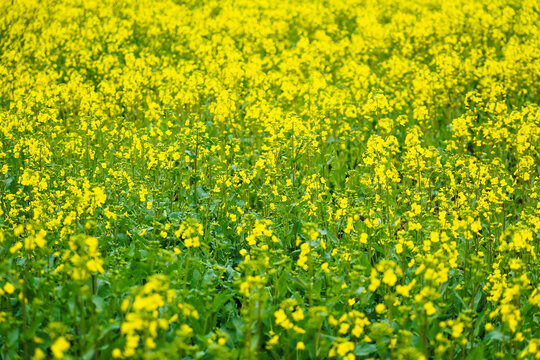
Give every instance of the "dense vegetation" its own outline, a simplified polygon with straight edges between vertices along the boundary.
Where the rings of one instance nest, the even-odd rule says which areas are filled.
[[[220,1],[88,0],[0,0],[0,359],[82,358],[209,359],[494,359],[540,359],[539,231],[540,67],[540,4],[535,0],[316,0],[312,1],[230,0]]]

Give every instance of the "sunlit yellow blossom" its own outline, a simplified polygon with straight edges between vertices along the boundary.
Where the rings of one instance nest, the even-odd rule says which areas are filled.
[[[51,346],[51,350],[55,358],[60,359],[64,358],[64,354],[70,347],[70,343],[64,338],[66,337],[61,336],[55,340]]]

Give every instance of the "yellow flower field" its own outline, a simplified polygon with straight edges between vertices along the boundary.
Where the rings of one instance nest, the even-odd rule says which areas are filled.
[[[221,0],[0,0],[0,359],[375,359],[540,359],[540,94],[540,2],[536,0]]]

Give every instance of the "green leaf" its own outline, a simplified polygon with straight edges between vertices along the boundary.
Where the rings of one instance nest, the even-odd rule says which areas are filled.
[[[221,296],[217,296],[215,297],[211,307],[214,311],[217,311],[221,309],[224,304],[230,300],[233,296],[233,294],[227,294],[229,295]]]
[[[106,307],[106,304],[103,298],[97,295],[93,295],[92,300],[92,301],[96,307],[96,310],[101,311]]]
[[[493,330],[486,335],[484,339],[488,344],[492,342],[493,341],[503,341],[504,337],[502,333],[500,331],[494,330]]]
[[[363,343],[361,344],[356,346],[354,352],[355,356],[367,356],[376,352],[377,348],[375,344]]]
[[[8,333],[8,344],[10,347],[14,346],[17,342],[19,338],[20,330],[19,328],[15,328]]]
[[[101,340],[105,338],[109,332],[120,329],[120,325],[118,324],[109,324],[102,329],[100,333],[99,340]]]
[[[475,347],[475,348],[466,358],[466,360],[483,360],[484,358],[484,344],[479,344],[479,345]]]

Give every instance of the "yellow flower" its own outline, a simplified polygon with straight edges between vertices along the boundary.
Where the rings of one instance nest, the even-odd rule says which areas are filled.
[[[337,331],[341,334],[346,334],[348,331],[350,327],[351,326],[347,323],[341,323],[340,325],[340,329]]]
[[[329,268],[329,264],[326,262],[322,264],[321,267],[324,272],[328,273],[330,272]]]
[[[351,333],[354,337],[359,338],[363,332],[363,328],[361,326],[357,325],[355,325],[355,326],[351,332]]]
[[[298,307],[296,311],[292,313],[292,316],[295,321],[300,321],[304,319],[304,314],[302,308]]]
[[[271,349],[274,346],[278,344],[279,340],[279,335],[275,335],[267,342],[266,347],[267,349]]]
[[[343,357],[348,353],[353,351],[355,346],[354,347],[354,343],[349,341],[344,341],[346,342],[343,342],[338,345],[336,350],[339,355]]]
[[[368,234],[364,233],[363,232],[360,236],[360,243],[365,244],[367,244],[368,236]]]
[[[434,315],[436,313],[436,309],[431,301],[424,304],[424,308],[426,312],[427,315],[430,316]]]
[[[112,354],[113,358],[120,358],[122,357],[122,353],[120,349],[116,348],[112,351]]]
[[[292,328],[294,326],[292,322],[288,319],[286,314],[284,310],[280,309],[273,313],[276,319],[276,324],[281,326],[285,329],[288,330]]]
[[[154,349],[156,346],[156,344],[154,340],[150,337],[147,337],[145,341],[145,347],[148,349]]]
[[[10,250],[9,250],[11,254],[14,254],[23,247],[23,245],[21,241],[19,241],[16,243],[11,247],[10,246]]]
[[[6,293],[11,294],[15,291],[15,287],[9,282],[8,282],[4,285],[3,289]]]
[[[86,265],[89,271],[93,272],[104,273],[104,270],[102,266],[102,260],[100,259],[92,259],[88,261],[87,261]]]
[[[456,338],[460,337],[462,333],[464,328],[464,324],[460,322],[452,326],[452,337]]]
[[[375,310],[378,314],[382,314],[386,309],[386,306],[382,303],[380,303],[376,305]]]
[[[32,360],[42,360],[46,358],[46,354],[45,353],[42,349],[38,348],[36,348],[33,355]]]
[[[381,281],[376,277],[372,277],[371,280],[369,287],[368,285],[368,290],[372,292],[375,292],[378,288],[380,285]]]
[[[64,357],[64,353],[70,348],[70,343],[65,339],[66,338],[62,336],[58,338],[57,338],[51,346],[51,350],[53,354],[54,357],[58,359],[62,359]]]
[[[383,277],[383,282],[391,287],[392,287],[396,284],[397,280],[397,276],[396,275],[392,269],[388,269],[384,272]]]
[[[305,348],[305,344],[301,341],[299,341],[296,346],[296,350],[304,350]]]

